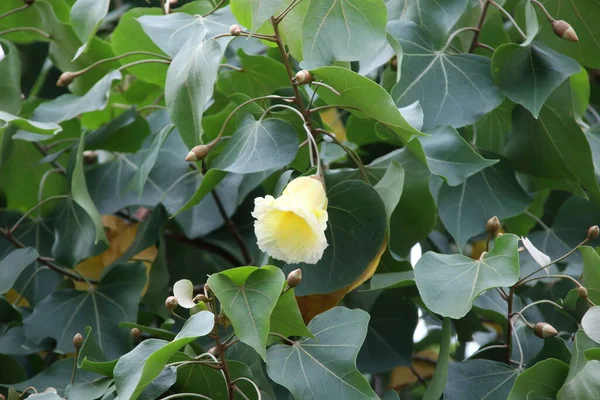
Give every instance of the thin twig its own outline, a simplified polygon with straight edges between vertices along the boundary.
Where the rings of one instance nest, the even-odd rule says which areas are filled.
[[[202,15],[203,18],[208,16],[214,13],[215,12],[222,6],[225,1],[226,0],[220,0],[220,1],[212,10],[207,13]]]
[[[489,3],[497,8],[503,13],[516,29],[524,41],[527,39],[527,36],[521,29],[510,13],[500,5],[493,0],[488,0]]]
[[[316,82],[312,82],[311,85],[320,86],[326,88],[335,94],[339,96],[341,96],[341,94],[335,89],[331,86],[322,82],[320,82],[314,81]]]
[[[318,127],[314,132],[319,132],[324,134],[331,138],[334,142],[343,149],[352,161],[356,164],[359,169],[360,174],[362,178],[366,183],[370,184],[370,180],[368,176],[367,172],[362,161],[354,152],[353,150],[339,141],[334,134]]]
[[[469,49],[469,53],[473,53],[479,44],[479,38],[486,18],[487,12],[489,8],[490,3],[488,0],[484,0],[481,11],[477,26],[478,31],[476,31]]]
[[[49,202],[56,200],[68,199],[71,196],[67,195],[55,195],[57,196],[52,196],[45,199],[39,202],[21,216],[15,223],[8,231],[11,234],[13,234],[22,222],[37,209],[43,205]]]
[[[550,304],[562,310],[564,308],[563,307],[556,303],[550,300],[544,299],[543,299],[531,303],[522,308],[520,312],[522,313],[527,309],[533,306],[544,303]]]
[[[292,10],[303,0],[293,0],[287,8],[282,11],[279,15],[274,18],[274,21],[278,24],[284,19],[287,14]]]
[[[277,336],[278,337],[286,342],[291,345],[295,345],[295,342],[284,336],[278,333],[274,332],[269,332],[269,335]]]
[[[138,65],[150,63],[158,63],[170,65],[171,61],[163,59],[143,59],[145,60],[140,60],[123,65],[121,67],[117,68],[117,71],[121,71],[125,69],[131,68]]]
[[[340,108],[345,109],[360,110],[360,108],[352,106],[342,105],[323,105],[325,106],[321,106],[310,109],[309,112],[312,113],[331,108]]]
[[[530,0],[539,7],[543,12],[546,16],[549,22],[551,23],[555,20],[545,7],[540,1],[536,0]]]
[[[57,161],[55,160],[50,163],[55,169],[59,170],[60,174],[64,176],[66,176],[66,169]],[[33,144],[37,149],[44,157],[48,155],[47,151],[42,145],[37,142],[32,142]]]
[[[228,68],[239,72],[243,71],[243,69],[230,64],[223,63],[219,65],[221,66],[219,67]]]
[[[24,5],[11,10],[0,15],[0,19],[4,18],[12,14],[26,9],[30,7],[33,4],[24,4]]]
[[[236,382],[241,381],[245,381],[250,383],[254,388],[257,394],[257,396],[258,400],[262,400],[262,397],[261,392],[257,385],[251,379],[244,377],[240,377],[238,378],[237,378],[232,381],[232,385],[235,385]]]
[[[2,31],[0,31],[0,36],[16,32],[29,31],[38,33],[41,36],[47,39],[48,39],[52,38],[50,34],[40,29],[33,27],[16,27],[18,28],[13,28]]]

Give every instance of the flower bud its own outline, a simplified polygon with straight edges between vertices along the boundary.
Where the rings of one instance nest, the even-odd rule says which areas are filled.
[[[588,297],[588,291],[585,287],[581,286],[579,286],[577,290],[578,292],[579,297],[580,297],[583,299],[587,299]]]
[[[130,334],[134,342],[140,342],[142,333],[141,332],[139,329],[134,327],[134,328],[131,329]]]
[[[302,273],[301,269],[297,269],[290,272],[287,277],[287,283],[290,288],[293,288],[299,285],[302,279]]]
[[[242,34],[242,30],[240,26],[236,24],[235,24],[230,27],[230,34],[233,36],[239,36]]]
[[[296,74],[294,79],[296,83],[301,84],[307,84],[311,83],[314,79],[314,78],[310,72],[306,70],[301,70]]]
[[[83,152],[83,161],[85,165],[91,165],[96,164],[96,163],[98,159],[98,155],[96,151],[91,150],[87,150]]]
[[[394,56],[390,61],[390,66],[392,70],[392,71],[396,72],[398,69],[398,60],[396,56]]]
[[[193,162],[201,160],[207,156],[212,146],[208,145],[198,145],[191,149],[191,150],[187,155],[184,161]]]
[[[547,323],[543,322],[539,322],[535,325],[534,330],[534,332],[536,336],[543,339],[556,336],[558,333],[556,329],[551,325]]]
[[[578,37],[575,31],[570,24],[563,20],[553,20],[552,23],[552,27],[554,32],[559,38],[567,40],[573,42],[578,42]]]
[[[169,296],[165,301],[165,307],[172,310],[176,308],[178,306],[178,302],[177,298],[173,296]]]
[[[69,71],[62,73],[58,80],[56,84],[56,86],[60,87],[64,87],[67,86],[73,82],[73,80],[78,76],[74,73]]]
[[[501,227],[500,222],[497,216],[493,217],[487,221],[486,228],[486,232],[491,235],[495,235],[500,229]]]
[[[202,294],[199,294],[194,297],[193,301],[197,303],[198,302],[205,302],[209,301],[208,297],[206,295]]]
[[[588,239],[591,240],[595,239],[596,238],[600,235],[600,228],[596,224],[588,229]]]
[[[73,340],[73,346],[78,350],[82,347],[84,340],[83,336],[79,333],[78,333],[74,335]]]
[[[0,400],[6,400],[6,397],[2,394],[0,394]]]
[[[48,387],[42,392],[45,393],[52,393],[56,394],[57,393],[57,389],[53,387]]]

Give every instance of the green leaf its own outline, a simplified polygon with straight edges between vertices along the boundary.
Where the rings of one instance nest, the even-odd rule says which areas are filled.
[[[115,266],[105,273],[100,282],[96,287],[86,291],[81,291],[70,289],[61,289],[48,296],[35,307],[34,312],[24,320],[27,337],[37,343],[49,336],[57,340],[55,352],[68,353],[73,351],[72,339],[75,334],[84,332],[86,327],[90,325],[98,338],[98,344],[108,357],[112,359],[126,352],[130,345],[130,336],[127,330],[119,328],[118,321],[135,321],[141,292],[145,284],[146,278],[146,267],[140,263]]]
[[[431,172],[444,178],[448,185],[452,186],[456,186],[462,183],[469,177],[498,162],[498,160],[489,160],[484,158],[472,149],[469,145],[459,134],[455,129],[449,126],[443,126],[427,132],[431,135],[419,138],[428,166]]]
[[[387,9],[381,0],[310,0],[302,26],[302,41],[303,61],[301,66],[306,69],[311,69],[332,64],[336,61],[356,61],[370,57],[375,56],[386,40]]]
[[[10,290],[21,273],[40,256],[35,248],[27,247],[20,249],[16,249],[11,252],[0,261],[0,294],[4,294]]]
[[[541,361],[551,358],[557,359],[566,363],[570,362],[571,356],[571,352],[567,346],[565,340],[557,336],[553,337],[547,338],[544,341],[542,349],[533,359],[529,360],[527,366],[530,367]]]
[[[581,281],[583,285],[588,291],[588,297],[596,304],[600,303],[600,256],[596,250],[588,246],[581,246],[579,249],[583,259],[583,278]]]
[[[95,150],[99,149],[117,152],[134,153],[138,151],[146,138],[150,133],[149,126],[145,119],[141,116],[133,108],[125,112],[108,123],[87,136],[85,142],[85,150]]]
[[[581,130],[574,118],[569,84],[565,83],[551,95],[547,102],[542,108],[537,120],[526,110],[519,108],[513,113],[513,133],[507,146],[505,154],[513,163],[518,170],[533,176],[565,180],[575,180],[581,183],[596,201],[600,201],[600,190],[594,172],[593,154],[585,134]]]
[[[99,27],[102,21],[108,12],[110,5],[110,0],[77,0],[71,9],[70,18],[73,29],[83,44],[77,51],[73,59],[77,59],[82,53],[86,51],[91,41]]]
[[[224,50],[217,40],[211,39],[197,43],[197,38],[192,38],[187,42],[180,52],[176,55],[168,69],[166,83],[165,98],[169,115],[176,126],[185,144],[190,149],[198,144],[203,143],[203,130],[201,122],[203,113],[207,103],[212,97],[220,63]]]
[[[125,12],[121,17],[117,26],[113,32],[111,38],[112,48],[117,56],[134,51],[144,51],[164,55],[164,53],[146,34],[139,21],[141,17],[148,15],[157,16],[163,15],[163,11],[159,8],[139,7],[141,8],[133,8]],[[127,71],[144,81],[163,87],[164,87],[168,65],[157,63],[146,63],[128,68]],[[122,65],[137,61],[148,59],[155,59],[155,56],[147,55],[132,55],[120,60]],[[137,38],[132,41],[131,38]],[[177,43],[184,44],[179,41]]]
[[[398,291],[382,291],[369,311],[370,319],[366,338],[359,352],[357,363],[360,370],[369,373],[381,373],[390,371],[396,367],[412,365],[413,342],[413,336],[418,320],[417,308],[410,299],[402,298]]]
[[[511,367],[506,364],[484,359],[479,360],[475,359],[462,362],[454,362],[450,364],[447,385],[444,391],[444,398],[450,400],[455,400],[467,398],[497,400],[505,400],[509,393],[518,374],[518,370]]]
[[[341,289],[354,282],[365,270],[376,256],[383,242],[386,228],[386,218],[385,207],[377,192],[369,185],[361,181],[350,179],[334,185],[328,184],[328,228],[325,233],[328,244],[323,256],[316,264],[286,264],[282,267],[286,274],[298,268],[302,270],[303,277],[302,281],[295,289],[297,296],[328,293]],[[355,232],[360,232],[360,236],[356,236]]]
[[[96,336],[91,327],[87,326],[85,329],[84,342],[80,350],[77,360],[77,365],[79,369],[81,369],[92,372],[112,378],[114,368],[118,360],[117,359],[109,361],[97,342]]]
[[[561,361],[554,359],[550,359],[539,362],[531,368],[526,370],[518,376],[512,389],[508,396],[507,400],[526,400],[531,397],[528,394],[532,392],[537,395],[555,398],[557,393],[565,379],[568,373],[569,369],[567,365]]]
[[[543,13],[538,13],[538,18],[543,28],[540,34],[540,39],[549,46],[559,52],[575,59],[582,64],[588,67],[595,68],[600,68],[600,60],[595,56],[600,49],[600,43],[597,38],[600,37],[600,28],[594,22],[600,11],[597,3],[584,0],[573,0],[567,3],[557,1],[545,1],[543,2],[548,11],[555,19],[567,21],[571,25],[578,35],[579,40],[576,44],[560,38],[555,35]]]
[[[121,72],[117,71],[113,71],[106,75],[100,80],[83,96],[78,96],[71,94],[65,94],[51,101],[42,104],[36,108],[31,119],[37,121],[49,123],[51,122],[58,123],[72,119],[84,113],[93,111],[102,110],[107,106],[113,82],[122,78]]]
[[[271,94],[280,88],[289,87],[290,83],[287,73],[283,64],[269,57],[256,55],[249,55],[244,52],[243,48],[240,48],[237,53],[241,62],[241,70],[226,69],[219,74],[217,85],[220,91],[228,96],[232,96],[238,93],[242,93],[254,98]]]
[[[294,290],[290,289],[280,296],[271,314],[270,323],[270,331],[278,333],[286,337],[295,336],[312,337],[312,333],[307,328],[303,320],[295,297]]]
[[[589,309],[584,316],[581,322],[582,327],[585,332],[590,338],[596,342],[600,342],[600,307],[594,306]]]
[[[12,114],[18,114],[21,107],[21,87],[20,83],[21,71],[21,63],[18,51],[12,42],[0,38],[0,52],[4,54],[0,59],[0,74],[3,78],[0,87],[2,94],[0,98],[0,110]]]
[[[552,50],[539,42],[535,42],[525,47],[512,43],[508,43],[501,46],[495,51],[492,61],[493,78],[498,86],[512,101],[525,107],[537,118],[545,102],[553,91],[570,76],[579,72],[581,68],[576,61]]]
[[[413,135],[420,134],[404,118],[388,93],[381,86],[369,79],[347,69],[339,67],[322,67],[312,71],[318,80],[322,80],[327,84],[333,87],[340,95],[335,94],[326,89],[319,92],[319,96],[328,104],[358,108],[361,111],[348,110],[362,118],[368,117],[377,120],[396,133],[401,140],[405,143],[409,141]]]
[[[231,11],[236,18],[243,24],[254,31],[258,30],[268,19],[275,15],[288,0],[263,0],[258,2],[250,0],[232,0],[230,3],[231,7]]]
[[[374,189],[376,190],[383,202],[386,210],[389,230],[389,221],[401,198],[405,179],[405,173],[401,164],[394,160],[391,160],[386,169],[384,174],[378,182],[374,185]]]
[[[398,29],[390,33],[398,40],[403,49],[403,55],[400,80],[391,91],[391,95],[398,107],[405,107],[419,100],[425,116],[423,129],[427,131],[440,125],[450,125],[456,128],[472,124],[502,103],[503,96],[492,80],[490,59],[472,54],[445,54],[445,48],[434,46],[427,33],[413,23],[408,22],[395,25]]]
[[[4,128],[8,124],[12,124],[20,128],[31,132],[50,135],[51,134],[56,134],[63,130],[62,129],[61,126],[56,123],[52,122],[41,122],[30,120],[13,115],[3,111],[0,111],[0,124],[0,129]]]
[[[346,400],[357,399],[378,399],[369,384],[356,368],[356,357],[366,335],[369,315],[361,310],[351,310],[341,307],[336,307],[315,317],[309,324],[309,330],[315,334],[315,339],[306,338],[295,342],[293,346],[282,344],[269,347],[267,354],[267,370],[271,379],[288,389],[295,398],[310,399],[317,399],[326,392],[337,398]],[[337,360],[333,364],[330,360]]]
[[[473,301],[482,291],[496,287],[507,287],[516,283],[519,277],[518,237],[511,234],[506,234],[496,239],[494,248],[483,256],[479,261],[460,255],[449,255],[427,252],[421,257],[415,267],[415,280],[424,303],[430,310],[445,317],[450,317],[455,319],[462,318],[471,309]]]
[[[136,400],[142,392],[161,372],[171,357],[181,348],[199,337],[204,336],[211,332],[214,326],[214,314],[207,311],[202,311],[189,318],[173,341],[169,342],[158,339],[149,339],[142,342],[133,350],[119,359],[114,371],[116,388],[120,398],[124,400]]]
[[[267,340],[270,329],[270,319],[283,287],[285,277],[279,268],[271,266],[266,266],[261,268],[251,267],[242,267],[224,271],[210,276],[207,283],[220,301],[225,313],[231,321],[236,335],[240,341],[254,348],[262,358],[266,360],[266,350]]]
[[[507,140],[506,138],[512,126],[512,112],[514,105],[510,100],[506,99],[500,106],[486,115],[470,127],[473,137],[473,141],[478,148],[499,154],[502,154]]]
[[[148,179],[149,174],[154,167],[158,158],[160,150],[168,136],[175,127],[173,124],[168,124],[155,136],[153,138],[147,155],[140,166],[135,172],[128,184],[128,188],[132,189],[141,196]]]
[[[65,398],[82,399],[97,399],[103,396],[107,391],[109,387],[113,382],[113,378],[105,377],[89,382],[74,383],[67,386],[65,393]]]
[[[468,4],[468,0],[446,0],[438,1],[416,0],[398,0],[388,2],[389,11],[390,15],[387,17],[391,20],[411,21],[425,30],[432,38],[443,39],[460,18]]]
[[[432,182],[432,189],[440,217],[446,228],[461,249],[471,237],[484,231],[486,222],[492,217],[497,216],[500,220],[523,213],[527,208],[530,202],[529,198],[517,181],[508,161],[502,160],[498,163],[474,175],[458,186],[450,186],[440,181],[438,185]]]
[[[94,245],[101,241],[107,243],[108,241],[104,230],[104,226],[102,222],[101,216],[89,193],[86,179],[84,171],[83,158],[83,152],[85,145],[85,132],[82,132],[80,141],[76,156],[75,165],[72,173],[71,182],[71,193],[74,201],[86,212],[93,222],[96,230]]]
[[[442,325],[442,334],[440,344],[440,350],[434,375],[423,396],[423,400],[438,400],[444,392],[447,380],[450,357],[450,352],[452,333],[452,323],[450,318],[444,318]]]
[[[587,358],[584,354],[586,350],[593,349],[598,347],[598,343],[586,336],[587,330],[584,325],[585,334],[582,330],[577,332],[574,343],[572,356],[567,377],[564,384],[557,395],[557,400],[580,399],[594,398],[600,389],[600,361]],[[598,307],[593,307],[591,310]]]

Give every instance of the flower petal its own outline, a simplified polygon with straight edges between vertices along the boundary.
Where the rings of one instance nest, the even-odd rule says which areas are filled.
[[[284,190],[281,198],[286,198],[290,201],[294,202],[296,207],[303,207],[307,209],[325,209],[327,205],[327,197],[322,183],[317,179],[310,177],[300,177],[291,181]]]
[[[533,245],[529,239],[525,237],[521,237],[524,246],[529,253],[536,262],[541,266],[545,266],[549,265],[551,261],[550,257],[539,250]]]
[[[189,280],[183,279],[176,282],[173,287],[173,292],[180,306],[189,309],[195,306],[196,304],[193,300],[193,283]]]

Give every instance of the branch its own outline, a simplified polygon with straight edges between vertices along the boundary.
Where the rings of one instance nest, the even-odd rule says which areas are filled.
[[[7,17],[12,14],[26,9],[30,7],[33,4],[24,4],[24,5],[11,10],[5,13],[0,15],[0,19]]]
[[[244,260],[246,265],[252,265],[252,258],[246,245],[237,228],[235,224],[232,220],[228,215],[226,210],[215,188],[211,192],[213,198],[221,215],[225,222],[226,226],[230,233],[233,237],[242,253]]]
[[[47,39],[48,39],[52,38],[50,34],[40,29],[33,27],[16,27],[18,28],[13,28],[2,31],[0,31],[0,36],[7,34],[16,32],[29,31],[35,32],[39,34],[41,36]]]

